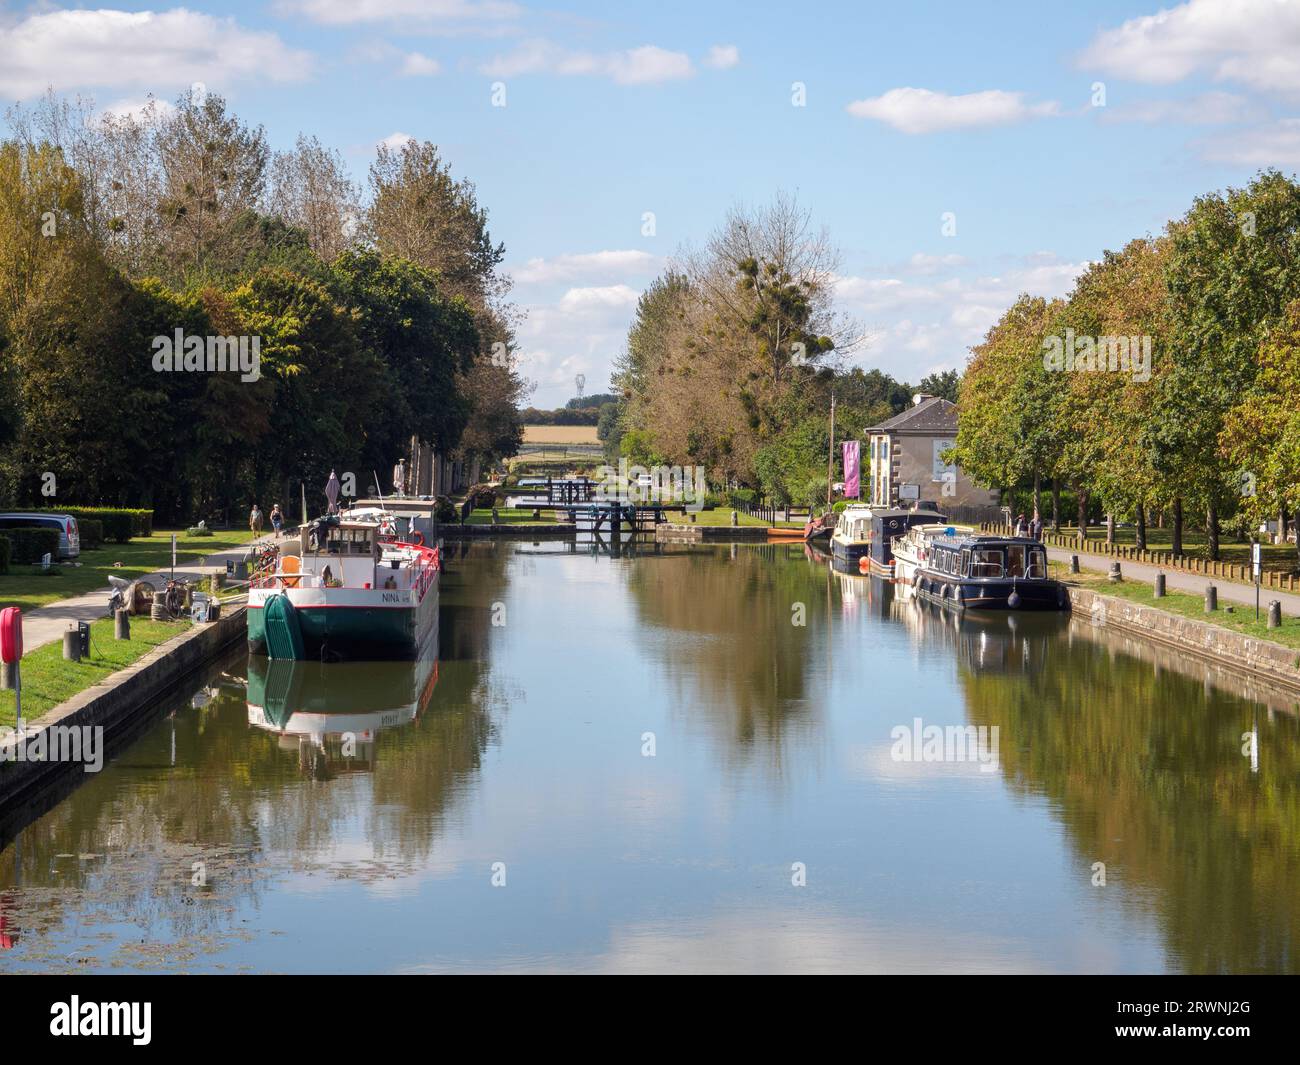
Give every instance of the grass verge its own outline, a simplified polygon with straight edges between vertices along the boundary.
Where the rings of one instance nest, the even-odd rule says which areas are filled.
[[[140,617],[131,619],[131,638],[125,642],[113,639],[113,623],[110,618],[91,623],[91,652],[90,657],[75,663],[62,658],[62,640],[56,640],[25,655],[21,663],[21,672],[24,720],[30,722],[113,673],[135,662],[154,648],[191,628],[189,621],[156,622]],[[0,690],[0,725],[14,726],[15,722],[15,692]]]
[[[1170,589],[1163,598],[1156,599],[1151,583],[1126,580],[1112,584],[1105,573],[1088,570],[1071,576],[1065,564],[1053,562],[1050,566],[1050,575],[1058,579],[1103,594],[1211,624],[1285,646],[1300,649],[1300,619],[1283,615],[1281,627],[1268,629],[1266,609],[1269,598],[1267,590],[1261,590],[1261,617],[1256,621],[1253,606],[1220,602],[1220,609],[1210,614],[1205,613],[1203,596]]]
[[[171,560],[171,530],[156,530],[150,537],[138,537],[126,544],[105,544],[96,550],[83,552],[79,559],[81,566],[63,565],[58,576],[34,575],[29,566],[12,565],[10,575],[0,575],[0,607],[17,606],[27,611],[64,599],[107,588],[109,574],[129,579],[167,568]],[[249,530],[228,530],[206,537],[190,537],[178,530],[177,562],[181,564],[247,543],[253,538]]]

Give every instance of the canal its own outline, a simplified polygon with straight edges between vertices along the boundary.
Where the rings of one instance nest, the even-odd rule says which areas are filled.
[[[83,785],[9,835],[0,854],[0,971],[360,972],[483,971],[1255,972],[1300,970],[1300,731],[1291,709],[1213,685],[1179,662],[1058,616],[955,620],[875,580],[836,573],[797,546],[671,547],[614,560],[554,544],[483,543],[454,549],[444,578],[438,661],[419,665],[271,668],[231,655]]]

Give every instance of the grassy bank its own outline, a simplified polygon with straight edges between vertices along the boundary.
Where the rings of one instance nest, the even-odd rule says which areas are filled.
[[[1287,574],[1297,572],[1297,552],[1294,544],[1277,545],[1263,544],[1261,553],[1263,569]],[[1251,556],[1251,544],[1243,542],[1230,542],[1223,540],[1220,546],[1220,561],[1238,565],[1249,565]],[[1184,532],[1183,545],[1185,554],[1192,558],[1209,559],[1203,532]],[[1168,551],[1172,549],[1172,530],[1151,528],[1147,532],[1147,549],[1151,551]],[[1106,527],[1088,527],[1086,544],[1078,545],[1085,550],[1099,550],[1098,545],[1106,541]],[[1136,534],[1134,528],[1116,528],[1113,542],[1129,546],[1135,545]],[[1077,536],[1077,527],[1062,525],[1061,535]]]
[[[31,722],[49,710],[144,656],[147,652],[191,627],[189,621],[155,622],[142,617],[131,619],[131,640],[119,642],[113,638],[113,621],[104,619],[91,624],[91,655],[76,664],[62,658],[62,640],[56,640],[25,655],[21,664],[24,720]],[[0,726],[15,724],[15,700],[13,691],[0,691]]]
[[[1281,627],[1274,629],[1267,629],[1266,609],[1269,596],[1266,590],[1261,591],[1261,611],[1259,621],[1255,620],[1254,607],[1221,602],[1219,610],[1211,614],[1205,613],[1203,595],[1171,590],[1163,598],[1155,599],[1152,584],[1127,579],[1112,585],[1106,574],[1089,570],[1070,576],[1066,564],[1051,562],[1050,569],[1053,577],[1094,591],[1204,622],[1286,646],[1300,649],[1300,619],[1283,615]]]
[[[18,606],[27,611],[60,600],[107,588],[109,574],[129,579],[167,568],[171,560],[171,530],[156,530],[151,536],[134,538],[129,544],[106,544],[95,550],[83,551],[76,566],[64,564],[58,577],[34,575],[30,565],[11,564],[11,574],[0,576],[0,607]],[[213,553],[248,543],[253,537],[248,530],[219,531],[208,537],[190,537],[178,530],[177,563],[191,562]]]

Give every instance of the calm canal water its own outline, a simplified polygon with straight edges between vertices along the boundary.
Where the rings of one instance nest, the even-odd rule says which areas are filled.
[[[240,654],[70,795],[8,839],[0,858],[0,971],[853,971],[1029,972],[1294,971],[1300,968],[1300,735],[1292,713],[1214,687],[1175,663],[1058,617],[955,621],[864,577],[838,575],[797,547],[674,548],[622,560],[568,552],[562,545],[481,544],[454,554],[444,578],[439,661],[422,670],[372,666],[254,670]],[[983,726],[986,744],[926,760],[928,726]]]

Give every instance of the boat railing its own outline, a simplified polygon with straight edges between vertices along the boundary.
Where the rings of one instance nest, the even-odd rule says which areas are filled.
[[[441,566],[440,550],[436,547],[431,547],[421,544],[393,541],[391,546],[411,549],[417,553],[411,587],[416,592],[417,600],[422,601],[426,593],[436,579]]]

